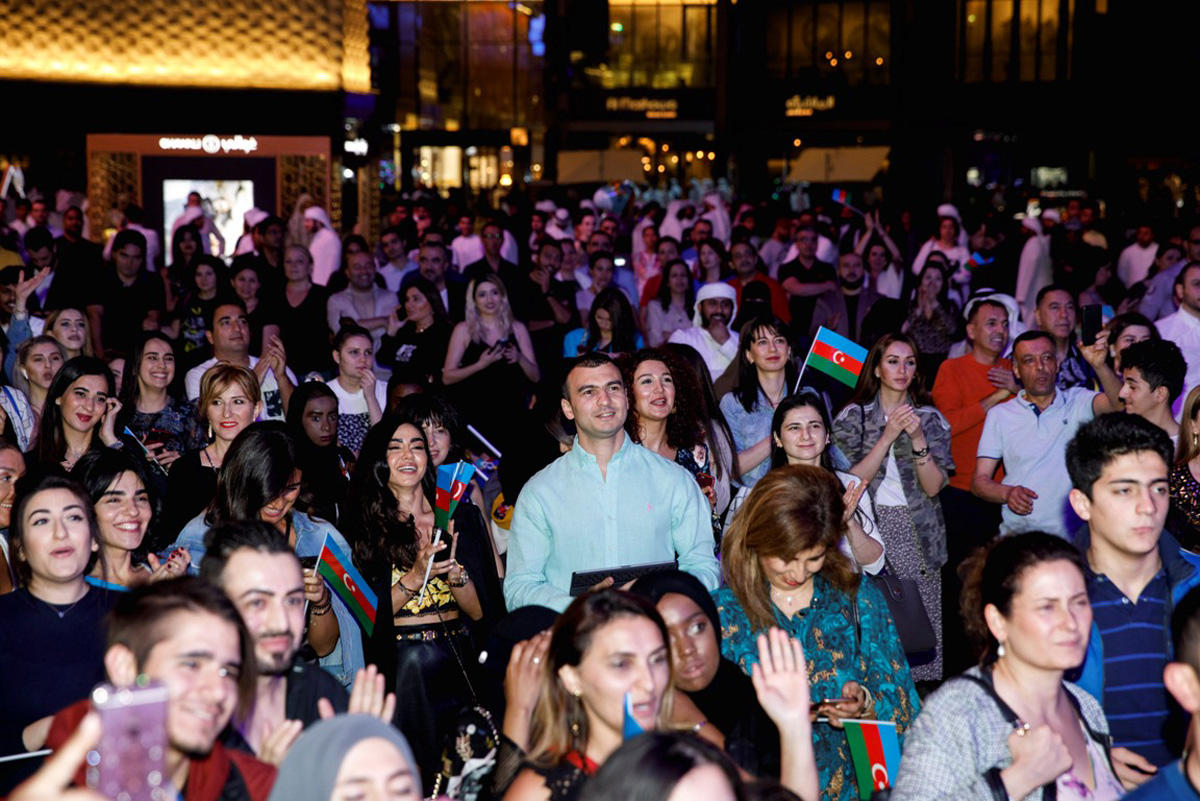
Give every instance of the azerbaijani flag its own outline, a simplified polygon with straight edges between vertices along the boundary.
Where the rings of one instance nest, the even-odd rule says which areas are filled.
[[[977,252],[972,252],[967,260],[966,265],[967,270],[972,271],[981,266],[993,263],[995,258],[986,258]]]
[[[624,696],[623,739],[627,740],[642,734],[644,730],[634,717],[632,711],[632,707],[631,692],[626,692]]]
[[[463,460],[452,464],[444,464],[438,467],[435,497],[435,527],[443,531],[448,531],[449,522],[458,503],[465,493],[468,484],[475,471],[474,465]]]
[[[811,366],[852,387],[856,384],[868,354],[867,349],[827,328],[820,326],[806,359],[804,367]]]
[[[860,800],[868,801],[874,792],[891,787],[897,773],[901,754],[896,723],[887,721],[845,719],[843,722],[855,770]]]
[[[377,613],[378,599],[369,587],[366,581],[353,565],[349,555],[343,552],[327,534],[318,558],[317,571],[340,597],[357,618],[368,636],[372,635]]]
[[[842,189],[834,189],[832,193],[832,200],[836,203],[843,205],[848,205],[848,193]]]

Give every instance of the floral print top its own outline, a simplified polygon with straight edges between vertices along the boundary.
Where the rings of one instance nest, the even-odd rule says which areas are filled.
[[[775,607],[776,624],[802,643],[809,670],[811,699],[840,697],[843,683],[854,680],[867,689],[875,700],[876,719],[896,722],[903,745],[903,737],[919,710],[920,704],[907,661],[886,601],[869,578],[861,581],[857,594],[859,632],[854,625],[854,600],[817,574],[810,606],[795,613],[790,620]],[[813,724],[814,749],[824,801],[848,801],[859,798],[853,763],[844,731],[825,723]],[[727,585],[712,592],[721,621],[721,654],[749,673],[757,658],[757,635],[732,590]]]

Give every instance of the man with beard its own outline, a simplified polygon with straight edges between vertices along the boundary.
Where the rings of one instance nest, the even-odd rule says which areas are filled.
[[[175,792],[169,796],[187,801],[265,801],[275,778],[275,769],[249,755],[224,748],[218,737],[238,706],[250,700],[254,680],[242,670],[252,654],[250,639],[236,610],[220,590],[199,579],[188,577],[153,583],[121,596],[109,618],[108,648],[103,658],[107,678],[118,687],[133,687],[141,677],[164,684],[168,691],[166,718],[167,748],[163,758],[167,779]],[[58,751],[78,728],[81,736],[99,739],[98,726],[88,697],[55,715],[45,745]],[[81,764],[72,784],[85,787],[85,769]],[[59,797],[72,798],[78,791],[66,791]]]
[[[696,295],[696,304],[692,327],[677,330],[670,335],[669,342],[687,344],[701,354],[709,370],[711,378],[715,381],[738,356],[739,342],[738,334],[730,330],[730,321],[735,317],[737,292],[730,284],[717,282],[703,285]]]
[[[220,587],[237,608],[253,642],[257,674],[254,697],[243,716],[234,716],[220,738],[228,746],[253,753],[265,762],[278,765],[302,730],[317,720],[346,712],[372,714],[390,723],[395,704],[395,695],[384,693],[384,677],[371,666],[357,676],[351,698],[334,677],[319,667],[295,659],[303,643],[305,627],[305,583],[322,579],[311,572],[306,576],[295,553],[272,526],[257,521],[226,524],[210,530],[200,575]],[[331,613],[329,600],[323,609],[313,607],[314,616]]]
[[[810,336],[814,336],[821,325],[855,342],[862,342],[863,321],[881,296],[865,282],[865,272],[861,255],[853,251],[846,251],[839,256],[837,271],[839,287],[835,290],[827,291],[818,297],[809,331]]]

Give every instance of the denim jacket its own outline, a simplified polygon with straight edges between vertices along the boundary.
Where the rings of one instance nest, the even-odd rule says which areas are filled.
[[[931,568],[939,568],[947,562],[945,524],[939,499],[925,494],[917,477],[911,438],[903,431],[893,445],[900,477],[911,518],[919,539],[925,560]],[[879,440],[887,423],[877,396],[874,400],[864,405],[851,404],[844,408],[834,422],[833,439],[852,465],[859,463]],[[935,407],[915,405],[933,461],[948,475],[955,470],[950,448],[951,434],[949,423]],[[873,501],[884,478],[886,461],[868,485]]]
[[[338,644],[331,653],[320,659],[320,665],[345,687],[350,689],[357,671],[364,667],[362,631],[356,617],[338,594],[331,591],[330,595],[339,629]],[[292,526],[296,536],[295,551],[298,556],[319,556],[326,534],[347,554],[352,553],[350,546],[333,525],[325,521],[294,510],[292,514]],[[172,548],[186,548],[191,556],[190,573],[197,574],[205,552],[204,538],[209,528],[203,511],[184,527]]]

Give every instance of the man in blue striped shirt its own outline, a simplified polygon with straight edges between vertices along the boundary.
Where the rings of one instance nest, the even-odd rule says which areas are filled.
[[[1164,430],[1136,415],[1116,413],[1103,415],[1081,427],[1067,449],[1066,461],[1073,487],[1068,499],[1077,515],[1088,524],[1078,538],[1088,562],[1087,583],[1093,610],[1093,628],[1078,683],[1101,701],[1114,738],[1113,762],[1118,776],[1128,789],[1148,781],[1162,767],[1178,757],[1182,749],[1183,719],[1162,683],[1163,669],[1172,657],[1170,620],[1174,606],[1190,588],[1200,582],[1200,557],[1183,551],[1163,527],[1169,505],[1168,466],[1173,451]]]

